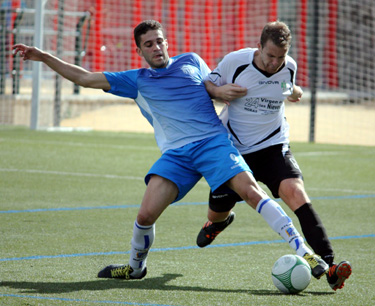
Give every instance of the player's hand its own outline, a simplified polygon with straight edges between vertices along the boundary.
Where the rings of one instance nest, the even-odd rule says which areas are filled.
[[[25,61],[25,60],[42,61],[43,51],[35,47],[25,46],[27,45],[21,44],[17,44],[13,46],[13,54],[15,55],[19,54],[20,57]]]
[[[217,96],[221,101],[222,102],[228,105],[230,105],[230,101],[245,96],[247,93],[247,88],[239,86],[239,85],[232,83],[228,84],[226,84],[217,88]]]
[[[293,102],[299,102],[301,99],[303,92],[302,88],[298,86],[294,85],[293,86],[293,93],[289,96],[287,98],[288,101]]]

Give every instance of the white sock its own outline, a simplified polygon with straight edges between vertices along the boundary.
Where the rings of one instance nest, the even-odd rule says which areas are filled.
[[[133,229],[133,236],[131,242],[131,246],[130,259],[129,264],[134,270],[134,274],[140,273],[146,267],[146,263],[149,249],[150,249],[153,243],[155,234],[155,224],[148,226],[141,226],[135,221]]]
[[[303,237],[299,233],[296,228],[295,228],[291,219],[285,212],[282,207],[270,198],[260,200],[255,210],[262,215],[262,216],[272,229],[280,235],[289,245],[292,249],[296,251],[297,255],[302,256],[307,253],[312,254],[313,252],[305,245]]]

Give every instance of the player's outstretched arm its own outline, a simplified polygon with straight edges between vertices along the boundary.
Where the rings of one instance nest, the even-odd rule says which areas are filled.
[[[206,89],[210,96],[215,99],[219,99],[222,102],[228,105],[230,105],[230,101],[245,96],[247,92],[247,88],[239,86],[239,85],[233,83],[222,85],[224,86],[217,86],[213,83],[210,81],[205,81],[205,83]]]
[[[59,74],[65,78],[73,82],[78,85],[85,87],[101,89],[110,90],[110,85],[107,80],[103,73],[99,72],[90,72],[76,65],[65,62],[49,53],[32,46],[27,46],[23,44],[17,44],[13,46],[13,53],[18,55],[25,60],[39,61],[44,63]]]
[[[303,92],[302,88],[298,86],[293,84],[293,93],[289,96],[287,97],[288,101],[293,102],[299,102],[301,99]]]

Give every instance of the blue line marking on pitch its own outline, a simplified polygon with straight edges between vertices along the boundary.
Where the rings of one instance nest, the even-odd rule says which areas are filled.
[[[50,255],[44,255],[24,257],[8,258],[4,258],[0,259],[0,262],[13,261],[32,260],[43,259],[66,258],[76,257],[110,255],[120,255],[129,254],[131,251],[120,251],[116,252],[100,252],[84,253],[72,254]],[[244,246],[265,244],[282,243],[286,242],[283,240],[272,240],[270,241],[254,241],[237,243],[225,244],[210,245],[204,248],[234,247],[239,246]],[[155,248],[150,250],[150,252],[156,252],[175,251],[193,249],[201,249],[197,246],[185,246],[183,247]],[[366,235],[358,235],[346,236],[330,237],[331,240],[356,239],[369,238],[375,238],[375,234],[368,234]]]
[[[0,211],[0,214],[21,213],[45,212],[54,211],[80,211],[84,210],[107,209],[113,209],[136,208],[141,206],[138,204],[130,204],[128,205],[118,205],[102,206],[80,207],[74,207],[56,208],[34,209],[18,210],[14,210]],[[311,200],[324,200],[347,199],[358,199],[371,198],[375,198],[375,194],[367,194],[363,195],[359,195],[337,196],[330,196],[312,197]],[[172,206],[201,205],[207,205],[209,202],[181,202],[172,204]],[[276,199],[276,201],[281,201],[280,199]]]
[[[1,211],[0,212],[1,213],[20,213],[37,212],[58,211],[73,211],[77,210],[81,211],[84,210],[105,209],[116,209],[131,208],[140,207],[140,205],[138,204],[131,204],[129,205],[118,205],[104,206],[100,206],[94,207],[96,206],[90,207],[76,207],[56,208],[36,209],[17,210]]]
[[[68,302],[78,302],[93,303],[112,304],[126,305],[145,306],[174,306],[172,305],[160,304],[140,303],[125,302],[117,301],[108,301],[106,300],[100,301],[81,299],[64,298],[46,297],[36,296],[26,295],[10,294],[6,294],[0,293],[0,297],[10,297],[27,298],[41,300],[63,301]]]

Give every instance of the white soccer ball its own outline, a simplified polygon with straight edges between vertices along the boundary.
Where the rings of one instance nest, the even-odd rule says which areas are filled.
[[[290,293],[295,294],[300,292],[307,288],[310,283],[311,279],[311,269],[309,265],[305,259],[297,255],[284,255],[277,260],[274,265],[272,269],[272,279],[274,284],[281,292],[286,293]]]

